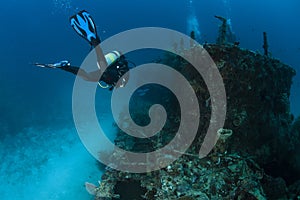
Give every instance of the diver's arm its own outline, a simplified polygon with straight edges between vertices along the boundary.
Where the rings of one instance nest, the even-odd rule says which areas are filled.
[[[100,71],[99,70],[92,72],[89,73],[82,69],[78,67],[74,66],[68,66],[66,67],[62,67],[58,68],[68,72],[72,73],[72,74],[80,76],[81,78],[87,81],[94,82],[98,82],[99,80],[99,75]]]

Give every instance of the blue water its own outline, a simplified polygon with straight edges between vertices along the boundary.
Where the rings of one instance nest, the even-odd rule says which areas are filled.
[[[53,62],[64,59],[68,59],[73,63],[79,65],[90,50],[89,45],[75,34],[68,22],[68,17],[80,10],[85,9],[91,13],[97,24],[98,31],[103,40],[122,31],[138,27],[151,26],[165,27],[189,34],[192,28],[196,30],[196,38],[200,42],[215,42],[217,35],[219,22],[213,15],[219,15],[231,19],[232,30],[236,35],[241,47],[262,52],[262,32],[267,31],[271,55],[292,66],[299,72],[300,54],[300,21],[300,0],[209,0],[180,0],[176,1],[166,0],[139,1],[135,0],[99,1],[60,0],[26,1],[11,0],[2,2],[0,16],[1,21],[0,38],[0,56],[1,60],[0,75],[0,154],[1,158],[0,173],[0,189],[1,199],[91,199],[83,187],[85,180],[96,184],[100,177],[101,173],[95,160],[87,152],[79,140],[72,119],[72,90],[74,78],[71,74],[60,71],[36,68],[29,64],[35,62]],[[112,120],[108,108],[110,95],[109,91],[100,91],[98,95],[103,103],[98,105],[106,127],[113,135]],[[299,74],[294,79],[291,96],[291,111],[297,117],[300,113],[300,97],[299,93],[300,87]]]

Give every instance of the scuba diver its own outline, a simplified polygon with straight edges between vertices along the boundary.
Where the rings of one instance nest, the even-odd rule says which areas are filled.
[[[78,34],[89,42],[90,46],[96,49],[97,61],[98,70],[90,72],[86,72],[86,71],[76,66],[72,66],[70,62],[66,60],[61,61],[53,64],[45,64],[35,63],[34,65],[39,67],[48,68],[55,68],[63,70],[74,74],[79,76],[85,80],[93,82],[98,82],[99,86],[103,88],[109,88],[111,91],[113,88],[124,87],[127,82],[129,77],[129,73],[126,73],[129,71],[128,62],[123,54],[117,51],[113,51],[105,55],[104,55],[100,46],[101,41],[97,33],[96,28],[94,21],[88,12],[83,10],[78,13],[70,17],[70,22],[72,27],[76,32]],[[99,81],[100,74],[102,75]],[[122,80],[118,80],[122,78]],[[105,83],[106,85],[102,84]]]

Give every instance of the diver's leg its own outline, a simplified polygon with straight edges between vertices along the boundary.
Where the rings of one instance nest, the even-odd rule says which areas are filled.
[[[76,32],[78,34],[89,42],[95,49],[97,57],[97,61],[98,67],[103,72],[105,71],[101,69],[105,69],[107,67],[107,63],[105,57],[101,48],[99,44],[101,42],[100,38],[97,33],[96,26],[91,16],[87,11],[83,10],[70,17],[70,21],[71,25]]]

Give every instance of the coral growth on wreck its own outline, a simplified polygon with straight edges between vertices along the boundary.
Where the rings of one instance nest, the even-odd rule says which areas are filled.
[[[95,198],[99,200],[108,199],[176,199],[180,200],[207,199],[281,199],[296,198],[300,191],[299,182],[294,182],[300,176],[291,178],[290,170],[295,173],[296,164],[290,159],[295,159],[299,144],[300,127],[299,118],[292,127],[293,118],[289,109],[289,101],[290,89],[295,71],[290,67],[275,59],[247,50],[241,49],[233,45],[211,45],[206,44],[205,48],[214,60],[223,78],[227,95],[227,114],[224,128],[218,131],[219,139],[211,153],[205,159],[199,159],[197,153],[203,141],[210,118],[211,104],[208,91],[204,82],[201,77],[197,76],[195,70],[186,62],[170,54],[162,61],[180,71],[190,82],[198,98],[201,112],[201,118],[197,135],[189,150],[179,159],[161,170],[145,174],[134,174],[116,171],[109,168],[103,176],[101,184],[96,193]],[[160,147],[172,138],[180,120],[177,116],[179,108],[174,100],[166,98],[161,100],[168,111],[169,117],[166,125],[160,135],[150,140],[139,140],[128,137],[125,133],[119,132],[115,141],[118,146],[131,151],[141,152],[148,148],[153,149]],[[138,116],[137,119],[142,119],[141,113],[145,114],[142,103],[140,109],[133,110],[132,116]],[[182,53],[190,53],[195,50],[196,46],[192,49],[182,51]]]
[[[171,66],[186,77],[196,94],[201,112],[198,132],[191,146],[180,158],[160,170],[142,174],[136,174],[118,171],[112,169],[108,167],[99,186],[95,191],[95,199],[102,200],[120,199],[124,200],[139,199],[153,200],[151,199],[175,199],[179,200],[214,199],[293,199],[300,198],[300,162],[299,158],[300,130],[300,121],[299,117],[293,124],[294,117],[290,112],[289,98],[292,79],[296,71],[290,67],[271,57],[268,51],[267,36],[264,32],[264,55],[244,49],[239,48],[238,43],[229,41],[228,34],[228,22],[224,17],[216,16],[222,23],[219,29],[219,36],[216,44],[205,44],[204,47],[215,63],[223,79],[227,97],[227,113],[224,128],[217,130],[218,139],[214,148],[207,157],[200,159],[198,154],[209,126],[212,108],[210,95],[203,79],[193,67],[179,56],[168,52],[160,62],[166,65]],[[180,106],[172,94],[163,90],[164,95],[160,95],[161,87],[156,89],[158,99],[144,99],[139,96],[131,115],[138,124],[148,124],[147,112],[151,104],[157,103],[162,104],[168,113],[168,119],[163,129],[154,137],[143,139],[137,139],[119,130],[114,144],[123,149],[135,152],[149,152],[162,147],[172,140],[180,122]],[[181,40],[179,47],[174,44],[174,52],[196,59],[195,55],[202,55],[203,48],[191,42],[190,49],[185,49]],[[127,163],[126,158],[119,155],[120,162]],[[123,126],[128,126],[127,119],[121,119]],[[115,157],[115,153],[107,156]],[[193,31],[190,35],[193,39]]]

